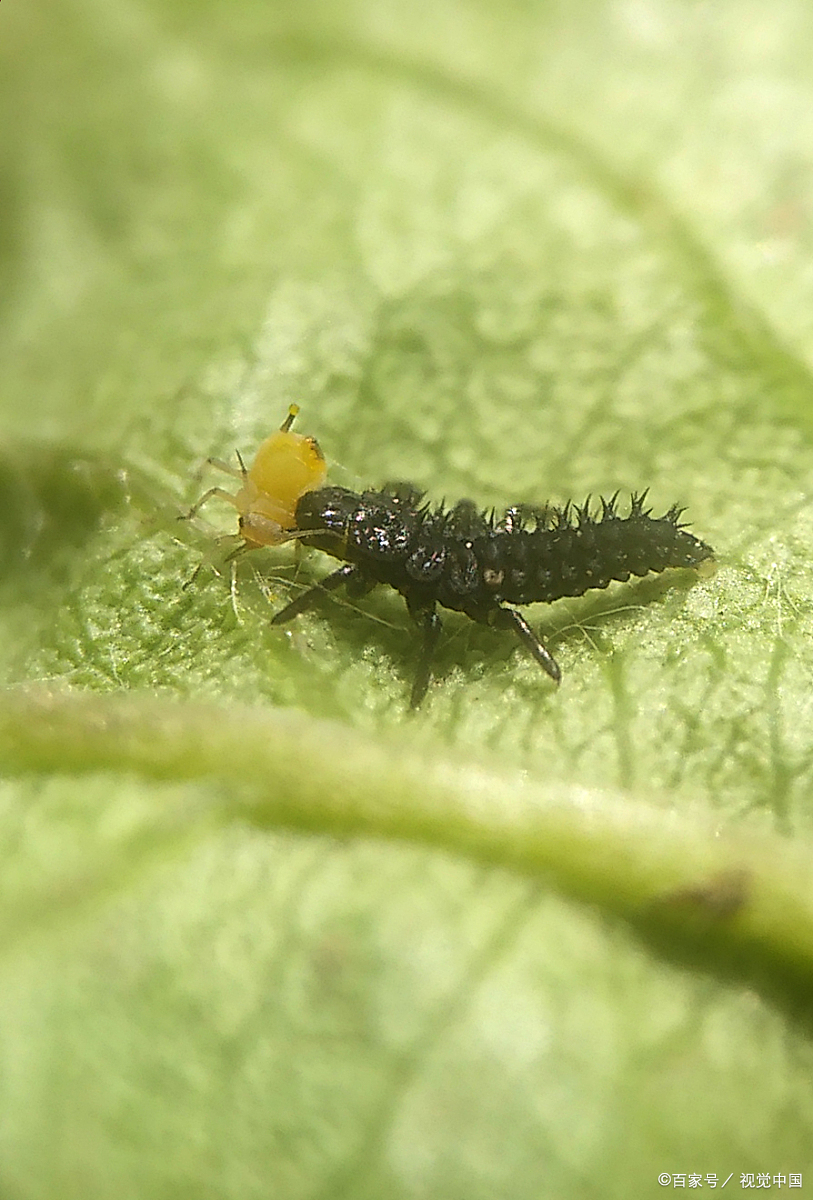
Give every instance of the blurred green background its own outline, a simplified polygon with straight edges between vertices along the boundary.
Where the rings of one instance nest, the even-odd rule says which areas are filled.
[[[0,818],[0,1193],[5,1197],[537,1198],[654,1196],[660,1172],[716,1174],[813,1172],[813,1066],[803,980],[813,978],[813,891],[807,883],[813,766],[812,685],[813,388],[813,12],[798,0],[549,2],[339,0],[305,3],[59,0],[38,6],[7,1],[0,12],[0,662],[2,676]],[[510,639],[448,613],[430,697],[413,719],[406,708],[417,643],[399,597],[381,592],[358,604],[328,602],[284,632],[269,626],[270,613],[329,569],[317,554],[259,553],[240,562],[233,598],[219,535],[234,532],[234,512],[213,504],[194,525],[176,519],[206,487],[205,457],[250,454],[296,400],[301,430],[319,437],[334,480],[355,488],[408,477],[438,499],[470,496],[487,507],[649,488],[657,511],[685,502],[692,528],[720,554],[716,577],[640,581],[530,612],[564,669],[558,693]],[[663,937],[645,940],[615,918],[630,871],[644,895],[663,866],[666,894],[702,898],[740,857],[748,863],[744,913],[705,915],[675,942],[666,911]],[[496,833],[512,824],[521,779],[562,803],[570,838],[522,870]],[[495,830],[494,851],[469,849],[453,805]],[[592,806],[625,829],[625,857],[585,816]],[[648,849],[648,820],[675,834],[673,851]],[[160,771],[149,760],[150,729],[171,749]],[[219,728],[222,769],[198,761]],[[582,862],[596,883],[585,908]],[[397,794],[403,829],[385,813]],[[794,962],[794,984],[770,964]],[[346,788],[352,819],[335,817]]]

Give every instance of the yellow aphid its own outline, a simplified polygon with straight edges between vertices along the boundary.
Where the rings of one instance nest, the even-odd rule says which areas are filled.
[[[316,439],[291,432],[291,427],[299,410],[297,405],[291,405],[282,427],[262,443],[250,468],[246,468],[238,452],[239,468],[217,459],[210,459],[209,464],[239,479],[241,486],[235,494],[218,487],[210,488],[191,509],[187,516],[191,517],[214,495],[230,504],[239,512],[239,530],[247,549],[278,545],[296,536],[296,506],[303,494],[322,487],[328,469]]]

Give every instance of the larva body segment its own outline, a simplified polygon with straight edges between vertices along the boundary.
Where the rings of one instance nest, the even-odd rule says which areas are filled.
[[[587,507],[577,510],[575,523],[571,523],[564,511],[552,510],[557,522],[554,526],[494,535],[475,544],[484,564],[492,569],[489,579],[500,600],[518,604],[554,601],[562,597],[582,595],[587,590],[605,588],[612,581],[621,581],[674,567],[694,567],[712,556],[712,550],[678,524],[680,513],[676,507],[659,518],[652,517],[634,498],[630,514],[623,519],[607,501],[598,517],[591,516]]]
[[[305,543],[315,546],[347,564],[320,586],[331,589],[344,584],[357,595],[380,583],[390,585],[404,596],[410,613],[424,632],[424,648],[412,695],[412,706],[419,704],[428,686],[431,656],[440,628],[435,606],[463,612],[473,620],[497,627],[511,627],[556,682],[561,677],[557,663],[520,615],[503,605],[553,601],[624,580],[673,567],[696,567],[713,557],[713,550],[680,525],[681,510],[675,506],[658,519],[644,508],[645,494],[632,497],[629,515],[619,516],[615,498],[600,501],[600,511],[592,514],[589,499],[582,507],[509,508],[500,518],[480,512],[472,502],[464,499],[450,509],[425,505],[422,494],[410,485],[400,483],[358,493],[339,487],[323,487],[304,494],[296,506],[296,525]],[[316,587],[282,610],[273,621],[285,622],[314,602],[320,590]]]

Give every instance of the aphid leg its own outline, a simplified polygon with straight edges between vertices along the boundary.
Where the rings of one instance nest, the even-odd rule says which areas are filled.
[[[442,627],[442,623],[436,612],[434,603],[429,607],[422,605],[407,595],[406,600],[410,616],[421,629],[423,636],[422,646],[417,669],[414,679],[410,699],[410,708],[414,710],[419,707],[427,692],[431,676],[431,668],[433,656]]]
[[[182,586],[182,591],[187,591],[194,584],[203,568],[204,563],[200,562],[191,576]]]
[[[182,515],[179,519],[191,519],[210,498],[217,497],[228,502],[234,507],[239,507],[236,496],[222,488],[214,486],[205,492],[186,514]],[[245,482],[247,472],[239,451],[236,451],[239,467],[234,466],[220,459],[211,457],[206,460],[208,465],[241,481]]]
[[[216,497],[226,501],[236,508],[234,495],[219,487],[213,487],[203,494],[200,498],[186,513],[181,515],[178,520],[187,520],[192,519],[209,499]]]
[[[241,620],[238,609],[237,596],[237,562],[233,553],[228,559],[230,566],[230,593],[232,609],[236,620],[239,624]]]
[[[490,622],[494,628],[512,629],[517,635],[522,643],[558,686],[561,679],[561,671],[558,664],[528,623],[519,612],[508,608],[498,608],[494,612]]]
[[[232,575],[234,576],[235,565],[234,560],[240,555],[246,552],[248,548],[244,542],[240,542],[226,557],[220,560],[220,556],[208,555],[199,563],[190,577],[182,586],[182,590],[186,591],[194,584],[204,567],[211,567],[218,576],[222,573],[220,567],[227,563],[231,565]],[[218,545],[224,542],[231,542],[235,540],[234,535],[222,535],[215,540]]]
[[[275,614],[271,621],[271,625],[280,625],[286,623],[318,602],[325,592],[333,591],[347,581],[352,576],[356,569],[352,564],[346,564],[336,571],[329,575],[318,584],[306,591]]]
[[[211,457],[206,460],[208,465],[235,478],[240,479],[244,478],[246,472],[238,451],[237,455],[240,465],[236,467],[229,463],[221,459]]]

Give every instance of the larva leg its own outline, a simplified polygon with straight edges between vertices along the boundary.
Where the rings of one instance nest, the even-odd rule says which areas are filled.
[[[330,592],[336,589],[348,581],[356,569],[352,564],[345,564],[313,587],[306,591],[275,614],[271,621],[271,625],[279,625],[287,623],[296,616],[314,606],[326,592]]]
[[[429,607],[420,607],[406,596],[408,609],[412,618],[420,628],[423,634],[421,651],[410,697],[410,706],[413,710],[419,707],[427,691],[431,676],[432,659],[442,627],[442,623],[435,610],[434,604]]]
[[[517,635],[522,643],[558,686],[561,679],[561,672],[559,665],[527,622],[518,611],[506,608],[497,608],[490,622],[494,628],[512,629]]]
[[[349,575],[347,581],[347,594],[350,599],[358,599],[367,595],[377,585],[377,581],[364,574],[357,565],[354,570]]]

